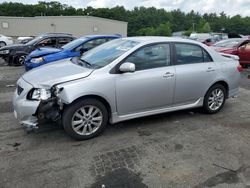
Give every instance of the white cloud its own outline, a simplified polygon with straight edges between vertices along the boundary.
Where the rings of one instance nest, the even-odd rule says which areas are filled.
[[[96,8],[105,7],[123,6],[128,9],[132,9],[136,7],[142,6],[149,7],[163,8],[167,10],[180,9],[183,11],[188,12],[192,10],[197,11],[201,13],[210,13],[214,12],[219,13],[223,11],[227,14],[232,16],[233,15],[239,14],[243,16],[250,16],[250,0],[73,0],[69,1],[65,0],[59,0],[61,3],[71,5],[77,8],[84,8],[88,6],[92,6]],[[24,3],[33,4],[38,2],[38,0],[13,0],[12,2],[20,2]],[[5,0],[0,0],[1,3],[7,0]],[[10,0],[6,2],[11,2]],[[44,1],[50,1],[46,0]]]

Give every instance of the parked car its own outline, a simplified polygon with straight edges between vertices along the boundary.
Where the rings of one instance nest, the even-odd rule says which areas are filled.
[[[18,43],[24,44],[34,39],[32,38],[34,37],[18,37],[17,39]]]
[[[121,37],[117,35],[89,35],[91,36],[86,36],[75,40],[63,46],[59,49],[55,48],[39,48],[36,50],[30,53],[26,58],[25,63],[25,67],[26,71],[27,71],[33,68],[62,59],[73,57],[80,57],[81,54],[93,48],[110,40],[111,40],[119,38]]]
[[[64,45],[73,40],[77,38],[71,35],[72,34],[56,33],[46,33],[48,34],[44,34],[37,37],[25,44],[19,44],[11,45],[0,48],[0,57],[4,58],[8,63],[10,65],[23,65],[25,59],[28,54],[32,51],[38,48],[43,47],[54,47],[59,48]]]
[[[222,109],[226,99],[237,95],[239,90],[241,66],[237,60],[237,56],[226,55],[231,58],[224,57],[210,48],[201,43],[184,39],[161,37],[132,37],[113,40],[97,47],[83,54],[81,58],[73,58],[46,65],[30,71],[23,75],[18,81],[13,100],[15,117],[26,127],[30,129],[40,127],[45,120],[61,121],[66,132],[72,137],[78,140],[82,140],[92,138],[100,134],[104,129],[108,122],[113,123],[145,116],[190,108],[203,107],[204,111],[210,114],[216,113]]]
[[[13,39],[11,37],[3,36],[5,35],[0,35],[0,48],[4,46],[13,44]]]
[[[197,41],[201,42],[206,45],[209,46],[211,46],[217,41],[213,38],[208,38],[206,39],[198,39]]]
[[[230,39],[222,41],[217,43],[213,46],[216,51],[224,53],[229,54],[237,55],[239,57],[239,61],[241,65],[245,68],[248,68],[246,67],[250,66],[250,39],[246,38],[237,38],[233,39]]]

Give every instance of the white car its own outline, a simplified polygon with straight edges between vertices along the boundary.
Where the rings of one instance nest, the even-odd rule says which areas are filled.
[[[14,43],[12,37],[8,37],[3,35],[0,35],[0,48],[4,46],[13,44]]]
[[[17,39],[18,43],[24,44],[32,40],[34,38],[32,37],[28,37],[22,36],[24,37],[18,37]]]

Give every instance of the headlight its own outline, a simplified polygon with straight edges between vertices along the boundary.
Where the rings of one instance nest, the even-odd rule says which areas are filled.
[[[1,49],[0,54],[9,54],[9,50],[2,50]]]
[[[51,91],[48,89],[34,89],[30,96],[31,96],[30,99],[35,100],[46,100],[50,98],[51,98]]]
[[[40,57],[38,58],[33,58],[29,61],[32,63],[40,63],[44,61],[44,58]]]

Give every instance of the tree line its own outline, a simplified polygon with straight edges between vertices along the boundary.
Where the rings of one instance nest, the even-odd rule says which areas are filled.
[[[19,16],[23,17],[44,16],[71,16],[76,15],[81,16],[86,15],[118,20],[128,22],[128,36],[145,35],[153,35],[170,36],[172,32],[183,31],[187,35],[194,31],[197,32],[217,32],[234,33],[246,35],[250,34],[250,17],[244,17],[237,15],[231,17],[222,12],[220,14],[210,13],[201,14],[197,12],[193,11],[186,13],[178,9],[177,10],[167,11],[164,9],[159,9],[152,7],[148,8],[142,7],[136,7],[132,10],[127,10],[122,6],[117,6],[113,8],[95,8],[91,7],[81,8],[76,8],[55,1],[47,2],[41,1],[34,5],[18,3],[6,2],[0,3],[0,16]]]

